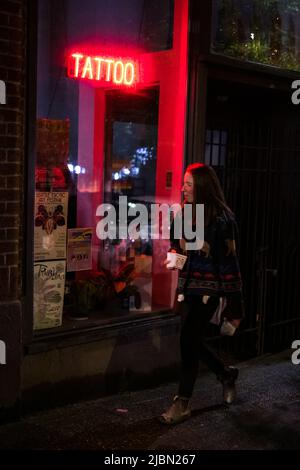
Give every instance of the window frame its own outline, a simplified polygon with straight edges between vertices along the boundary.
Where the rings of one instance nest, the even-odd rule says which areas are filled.
[[[126,326],[126,328],[147,327],[157,327],[176,321],[176,315],[172,308],[164,308],[153,312],[138,313],[138,316],[124,316],[124,320],[112,319],[109,324],[105,323],[97,325],[85,326],[67,330],[59,331],[59,327],[42,330],[33,330],[33,316],[34,302],[33,298],[34,284],[34,211],[35,189],[35,168],[37,159],[36,152],[37,87],[38,35],[38,6],[39,0],[31,0],[28,4],[27,29],[27,70],[26,93],[26,117],[25,142],[26,156],[24,170],[25,190],[24,194],[25,198],[24,236],[23,269],[22,277],[23,285],[23,309],[22,330],[24,353],[29,354],[49,350],[58,347],[66,347],[71,345],[82,344],[115,335]]]

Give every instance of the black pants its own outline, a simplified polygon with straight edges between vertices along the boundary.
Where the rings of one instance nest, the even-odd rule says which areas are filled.
[[[184,316],[180,339],[181,353],[181,373],[178,394],[181,396],[191,398],[198,372],[199,360],[203,361],[216,375],[222,375],[225,366],[221,359],[205,341],[205,336],[207,327],[214,312],[218,305],[219,298],[214,297],[210,297],[206,305],[203,303],[202,296],[190,296],[186,298],[187,306],[187,312]]]

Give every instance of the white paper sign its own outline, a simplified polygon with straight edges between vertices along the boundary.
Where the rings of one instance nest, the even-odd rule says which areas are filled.
[[[66,261],[42,261],[34,264],[34,329],[42,329],[60,326],[62,322],[62,317],[64,297]]]
[[[92,269],[92,240],[93,228],[77,228],[75,229],[68,229],[68,245],[67,268],[67,272],[73,271],[77,271],[88,270]]]

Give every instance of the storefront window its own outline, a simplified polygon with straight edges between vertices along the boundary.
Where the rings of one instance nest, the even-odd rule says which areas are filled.
[[[171,307],[176,280],[174,273],[167,273],[162,263],[168,246],[168,240],[151,238],[151,204],[180,202],[180,188],[183,159],[186,87],[187,25],[187,3],[183,0],[115,0],[108,2],[104,0],[39,0],[37,76],[37,113],[34,236],[34,329],[44,329],[56,327],[71,328],[81,320],[81,326],[165,310]],[[139,237],[133,237],[127,228],[139,213],[135,211],[141,204],[150,216],[146,223],[138,227]],[[121,215],[125,207],[127,211],[126,228]],[[112,216],[107,226],[100,223]],[[104,226],[109,236],[102,236]]]
[[[213,35],[212,48],[213,52],[218,53],[248,61],[262,63],[278,67],[283,69],[300,70],[300,4],[298,0],[217,0],[213,2]]]

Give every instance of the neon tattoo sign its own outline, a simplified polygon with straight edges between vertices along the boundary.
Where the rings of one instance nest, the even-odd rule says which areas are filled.
[[[70,78],[91,80],[106,83],[112,83],[118,85],[133,86],[137,81],[137,63],[131,60],[125,60],[118,58],[117,59],[100,56],[90,56],[79,53],[72,53],[68,59],[68,75]]]

